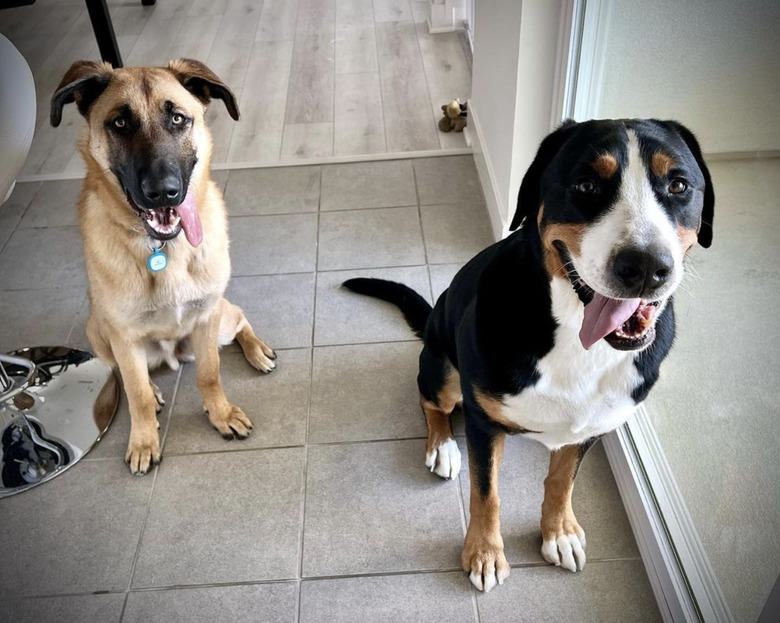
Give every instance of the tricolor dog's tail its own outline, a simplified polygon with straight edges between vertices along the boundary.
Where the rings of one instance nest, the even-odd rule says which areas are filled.
[[[432,310],[431,305],[421,296],[409,287],[396,282],[370,278],[356,278],[345,281],[342,285],[351,291],[383,300],[391,303],[399,307],[408,323],[418,337],[422,337],[429,316]]]

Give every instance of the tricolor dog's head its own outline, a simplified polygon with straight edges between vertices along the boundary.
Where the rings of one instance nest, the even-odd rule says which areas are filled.
[[[63,105],[74,102],[88,123],[88,139],[82,150],[88,164],[100,171],[113,173],[111,185],[116,194],[143,223],[147,235],[158,240],[170,240],[183,231],[193,247],[200,243],[202,232],[191,182],[196,181],[207,171],[211,152],[211,139],[204,122],[206,106],[212,98],[222,99],[233,119],[238,119],[239,113],[235,97],[228,87],[202,63],[188,59],[172,60],[167,67],[138,67],[114,69],[107,63],[81,61],[74,63],[65,75],[52,98],[50,121],[55,128],[61,123]]]
[[[708,248],[712,240],[714,197],[710,176],[693,133],[677,122],[652,120],[600,120],[581,123],[567,122],[544,140],[521,185],[518,208],[510,228],[515,230],[524,219],[538,227],[548,274],[568,278],[586,307],[580,337],[585,349],[603,338],[613,347],[622,350],[642,350],[655,339],[654,318],[682,281],[685,255],[696,242]]]

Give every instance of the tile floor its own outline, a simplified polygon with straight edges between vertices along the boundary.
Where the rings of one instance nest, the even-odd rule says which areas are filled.
[[[125,65],[165,65],[170,58],[189,57],[204,61],[234,90],[243,118],[235,124],[218,101],[207,115],[214,131],[214,163],[237,162],[275,163],[296,159],[465,148],[464,134],[440,134],[436,125],[441,116],[441,105],[456,97],[465,102],[471,95],[470,51],[462,33],[428,34],[426,23],[426,0],[159,0],[155,6],[143,7],[140,0],[106,0]],[[0,31],[18,47],[32,68],[38,98],[36,136],[21,175],[84,172],[80,156],[72,149],[82,124],[75,107],[66,107],[61,127],[54,129],[48,123],[49,100],[71,62],[81,59],[99,60],[98,49],[83,0],[37,0],[33,5],[0,11]]]
[[[243,621],[359,622],[656,621],[659,613],[603,451],[598,445],[585,460],[575,493],[575,508],[588,533],[588,567],[577,575],[546,565],[539,554],[538,522],[547,452],[537,444],[518,438],[508,441],[501,482],[503,532],[513,573],[506,584],[488,595],[477,594],[459,567],[469,489],[466,466],[457,480],[444,482],[424,469],[424,424],[417,402],[415,379],[419,345],[398,313],[388,305],[339,290],[339,283],[355,274],[403,280],[431,300],[443,290],[459,265],[492,240],[471,156],[216,173],[230,207],[234,274],[227,295],[242,306],[260,335],[279,350],[279,369],[267,377],[254,373],[234,346],[223,349],[222,372],[227,394],[253,418],[256,430],[247,441],[226,442],[211,429],[200,408],[191,365],[154,375],[169,402],[161,415],[165,461],[146,477],[132,478],[122,460],[130,419],[123,405],[106,437],[87,458],[49,484],[0,502],[0,521],[6,536],[0,543],[0,620],[20,622]],[[0,350],[40,343],[64,343],[85,347],[85,278],[73,206],[78,181],[20,184],[0,214]],[[465,451],[460,417],[454,426]]]

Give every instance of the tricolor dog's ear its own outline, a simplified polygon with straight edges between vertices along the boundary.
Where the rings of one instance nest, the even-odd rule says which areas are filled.
[[[77,61],[71,65],[52,97],[50,112],[50,121],[52,126],[58,127],[62,119],[62,110],[65,104],[76,102],[79,111],[83,116],[87,117],[90,106],[102,93],[107,86],[113,73],[113,69],[110,63],[90,61]]]
[[[204,104],[208,105],[212,98],[222,99],[230,115],[235,120],[239,120],[240,114],[236,99],[229,87],[204,64],[200,61],[189,59],[177,59],[169,62],[168,68],[176,77],[182,85]]]
[[[709,248],[712,242],[713,236],[714,206],[715,200],[714,190],[709,170],[702,156],[699,144],[693,133],[679,122],[673,121],[665,122],[672,127],[684,141],[694,157],[703,175],[705,183],[701,220],[697,238],[700,245],[705,248]]]
[[[522,181],[518,197],[518,204],[512,221],[509,228],[511,232],[516,230],[528,216],[534,218],[540,208],[541,198],[541,178],[545,170],[562,146],[570,137],[573,129],[579,124],[571,119],[565,121],[552,133],[543,140],[532,163],[528,169]]]

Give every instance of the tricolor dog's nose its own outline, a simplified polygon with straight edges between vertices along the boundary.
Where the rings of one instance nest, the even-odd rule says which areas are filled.
[[[644,250],[633,248],[626,248],[617,253],[614,260],[613,271],[619,282],[627,288],[632,294],[637,296],[653,291],[665,284],[673,274],[674,261],[670,253],[657,249]]]
[[[184,199],[181,195],[182,191],[181,181],[177,175],[170,174],[160,177],[148,176],[141,180],[141,189],[146,199],[157,207],[178,205]]]

